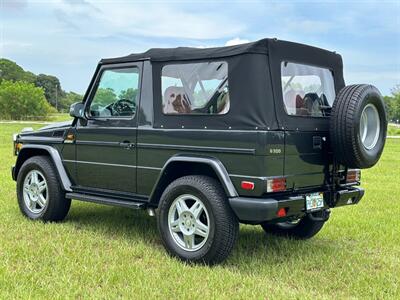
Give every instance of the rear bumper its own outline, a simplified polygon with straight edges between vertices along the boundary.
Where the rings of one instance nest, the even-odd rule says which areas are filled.
[[[285,218],[290,217],[300,216],[307,213],[305,206],[305,194],[299,194],[297,195],[291,195],[283,197],[254,198],[240,197],[230,198],[229,201],[232,208],[239,220],[245,222],[258,223],[280,219],[277,215],[279,209],[285,208],[286,214]],[[323,209],[331,208],[340,206],[356,204],[360,201],[364,194],[364,189],[357,187],[352,187],[336,191],[334,194],[330,192],[324,192],[324,201],[325,205]]]

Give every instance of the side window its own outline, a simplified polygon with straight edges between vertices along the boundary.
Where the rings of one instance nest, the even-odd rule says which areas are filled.
[[[93,117],[130,117],[135,116],[139,83],[139,70],[136,66],[130,68],[110,69],[103,71],[99,84],[89,108],[89,115]]]
[[[229,111],[230,105],[228,82],[228,64],[225,62],[202,62],[196,63],[173,64],[167,65],[162,68],[161,80],[162,106],[164,114],[225,114]]]
[[[290,115],[320,117],[329,116],[333,102],[335,98],[334,78],[332,73],[329,69],[302,64],[287,62],[282,62],[281,69],[282,79],[281,77],[283,99],[286,111]]]

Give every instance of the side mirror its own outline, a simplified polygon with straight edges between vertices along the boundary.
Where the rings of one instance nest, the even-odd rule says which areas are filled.
[[[85,118],[84,117],[84,104],[80,102],[75,102],[77,103],[73,103],[70,107],[69,113],[71,117],[75,117],[81,119]]]

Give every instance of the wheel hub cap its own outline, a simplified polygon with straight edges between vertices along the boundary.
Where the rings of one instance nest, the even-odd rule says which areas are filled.
[[[175,243],[181,248],[187,251],[195,251],[200,249],[204,245],[208,238],[209,234],[209,215],[202,201],[197,196],[186,194],[178,197],[174,200],[169,210],[168,217],[168,224],[170,233]]]
[[[23,187],[23,197],[25,205],[30,212],[35,213],[41,213],[44,209],[47,203],[48,199],[47,183],[45,177],[40,171],[36,170],[31,170],[26,176],[24,180]]]
[[[380,119],[378,111],[376,107],[372,104],[367,104],[363,110],[361,115],[360,126],[360,135],[361,141],[364,147],[369,150],[375,147],[378,141],[380,132]]]

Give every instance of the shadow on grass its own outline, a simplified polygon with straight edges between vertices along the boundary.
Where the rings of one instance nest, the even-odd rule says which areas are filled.
[[[328,260],[337,250],[335,244],[327,239],[316,238],[305,241],[296,240],[270,235],[265,233],[260,226],[241,225],[239,237],[238,241],[233,251],[227,261],[221,265],[225,268],[240,271],[253,272],[262,265],[291,267],[308,260],[311,264],[318,263],[315,257],[323,257]],[[111,239],[114,240],[118,239],[127,240],[133,243],[140,241],[158,249],[158,251],[164,251],[159,235],[156,222],[156,218],[149,217],[145,211],[111,207],[82,203],[73,202],[73,206],[65,222],[67,224],[72,224],[77,230],[92,231]]]

